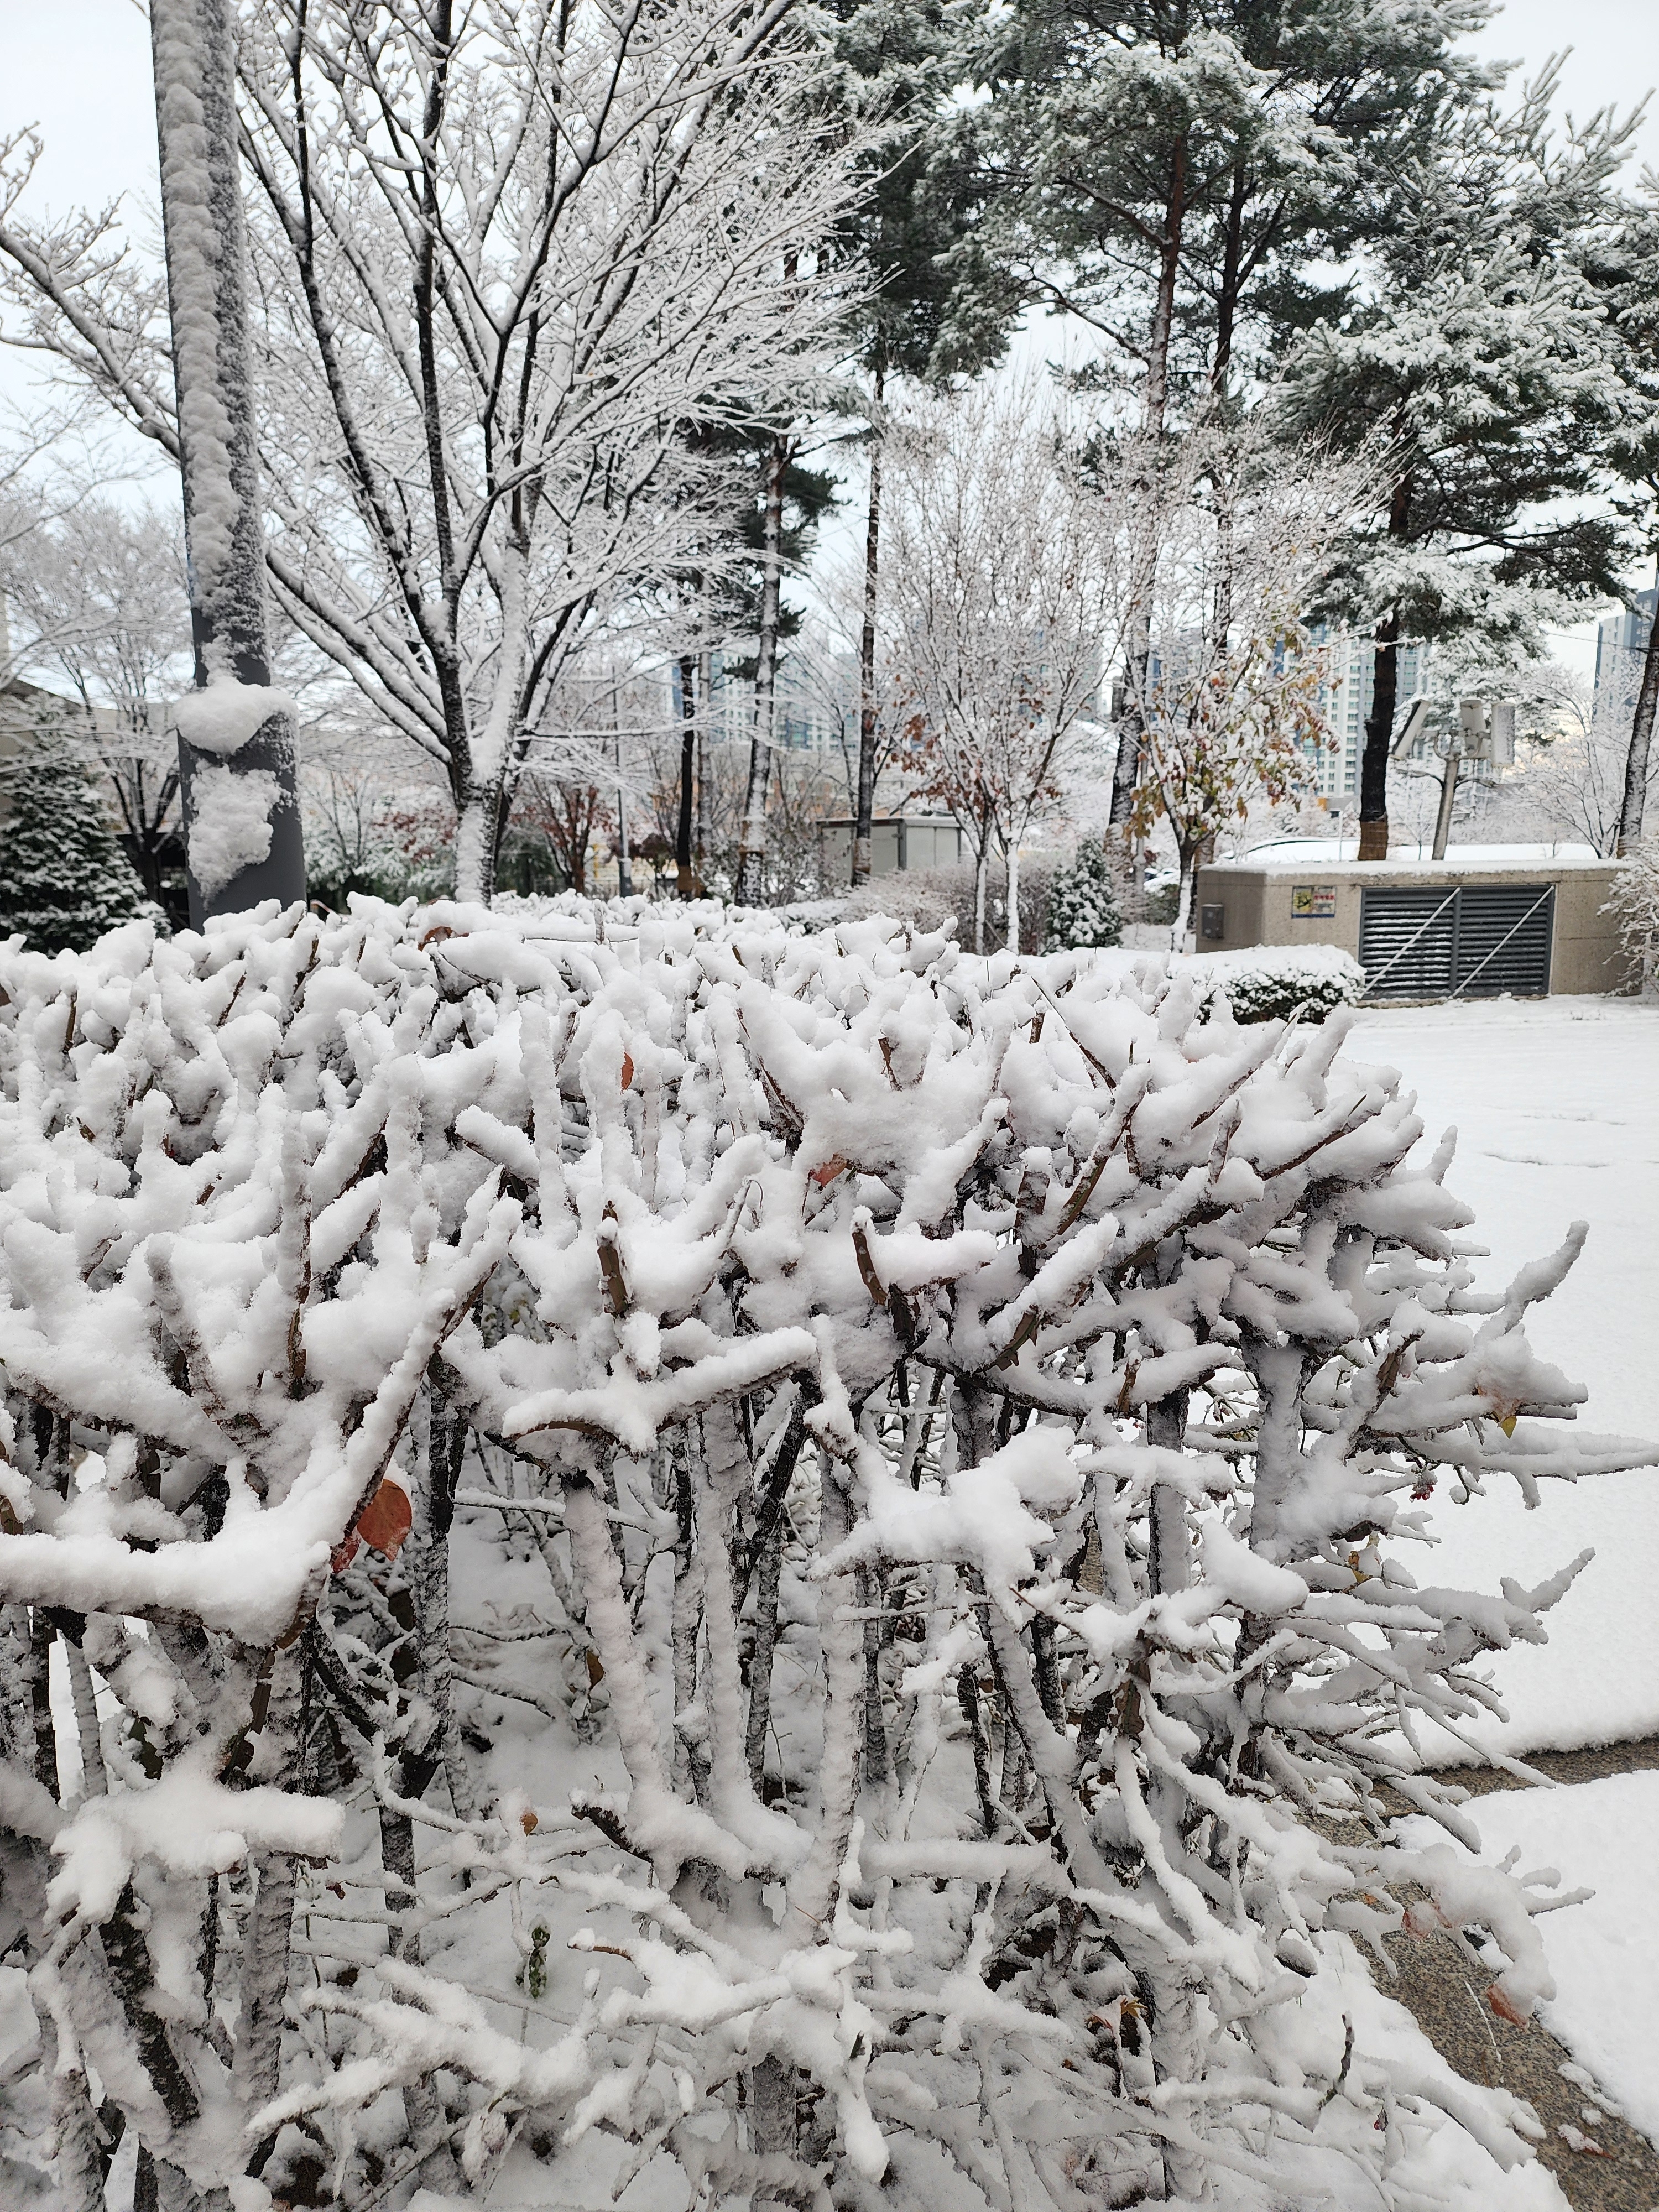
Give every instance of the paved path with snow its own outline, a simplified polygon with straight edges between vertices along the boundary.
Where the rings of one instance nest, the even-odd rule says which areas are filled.
[[[1346,1048],[1352,1058],[1398,1066],[1419,1095],[1430,1141],[1455,1124],[1461,1144],[1449,1182],[1476,1208],[1478,1239],[1492,1249],[1481,1278],[1495,1285],[1583,1218],[1590,1228],[1584,1259],[1530,1324],[1535,1347],[1590,1389],[1583,1425],[1597,1431],[1659,1437],[1659,1006],[1606,998],[1365,1010]],[[1597,1556],[1551,1618],[1550,1643],[1502,1655],[1492,1669],[1510,1717],[1480,1730],[1481,1740],[1570,1786],[1659,1767],[1659,1475],[1648,1471],[1547,1491],[1532,1514],[1511,1492],[1437,1512],[1433,1579],[1492,1589],[1504,1573],[1535,1583],[1588,1546]],[[1476,1972],[1450,1937],[1392,1939],[1400,1978],[1388,1984],[1467,2079],[1506,2085],[1534,2105],[1548,2134],[1541,2152],[1571,2203],[1586,2212],[1652,2212],[1659,2204],[1659,2153],[1559,2069],[1581,2063],[1538,2023],[1519,2031],[1489,2014]],[[1455,1778],[1477,1794],[1522,1786],[1502,1771],[1466,1767]],[[1602,2146],[1607,2158],[1570,2148],[1563,2125]],[[1562,1807],[1559,1825],[1569,1837],[1578,1804]]]
[[[1346,1048],[1352,1059],[1396,1066],[1419,1096],[1429,1145],[1455,1124],[1460,1145],[1448,1182],[1476,1211],[1474,1235],[1492,1252],[1480,1266],[1482,1284],[1501,1286],[1523,1262],[1557,1246],[1574,1218],[1589,1223],[1589,1244],[1576,1269],[1528,1322],[1535,1349],[1589,1388],[1580,1423],[1595,1431],[1659,1437],[1659,1005],[1618,999],[1561,999],[1364,1011]],[[1510,1717],[1476,1731],[1485,1745],[1518,1755],[1659,1734],[1659,1472],[1640,1471],[1577,1485],[1547,1484],[1541,1507],[1528,1513],[1512,1486],[1435,1516],[1441,1549],[1411,1569],[1420,1579],[1495,1589],[1503,1574],[1534,1586],[1588,1547],[1597,1556],[1550,1617],[1550,1643],[1503,1654],[1492,1670]],[[1451,1763],[1464,1754],[1449,1740],[1431,1754]]]
[[[1452,1938],[1443,1935],[1422,1942],[1399,1936],[1388,1942],[1400,1977],[1382,1985],[1407,2004],[1443,2056],[1469,2081],[1505,2086],[1533,2104],[1547,2132],[1540,2154],[1578,2212],[1652,2212],[1659,2204],[1659,2154],[1650,2138],[1595,2101],[1599,2091],[1563,2074],[1564,2065],[1595,2077],[1583,2046],[1571,2051],[1535,2020],[1524,2032],[1494,2018],[1482,2001],[1483,1980]],[[1632,1742],[1573,1752],[1537,1753],[1527,1763],[1577,1796],[1576,1786],[1659,1769],[1659,1735]],[[1527,1784],[1498,1769],[1460,1769],[1455,1778],[1476,1796],[1527,1790]],[[1574,1940],[1574,1932],[1552,1918],[1543,1924],[1547,1947]],[[1572,2147],[1562,2127],[1597,2145],[1605,2156]],[[1563,1806],[1560,1831],[1570,1836],[1578,1803]],[[1583,2001],[1562,1968],[1564,1997]],[[1569,1868],[1565,1878],[1576,1885],[1580,1876]]]

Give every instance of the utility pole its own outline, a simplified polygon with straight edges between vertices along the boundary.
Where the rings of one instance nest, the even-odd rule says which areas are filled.
[[[1455,795],[1464,761],[1480,762],[1496,770],[1514,766],[1517,714],[1512,702],[1467,696],[1455,702],[1455,720],[1447,734],[1431,742],[1442,763],[1439,799],[1431,858],[1437,862],[1447,857]],[[1428,775],[1433,771],[1413,765],[1410,757],[1419,741],[1427,736],[1431,722],[1443,703],[1425,694],[1413,697],[1397,725],[1390,749],[1390,757],[1408,774]]]
[[[163,219],[190,579],[196,691],[177,708],[191,925],[274,898],[287,907],[306,897],[291,701],[271,689],[264,553],[248,336],[232,34],[227,0],[150,0]]]

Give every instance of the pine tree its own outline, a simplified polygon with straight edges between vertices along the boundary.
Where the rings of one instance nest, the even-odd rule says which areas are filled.
[[[1023,278],[1029,297],[1083,320],[1103,349],[1091,378],[1133,393],[1143,434],[1155,442],[1196,416],[1237,413],[1241,395],[1290,335],[1346,302],[1316,277],[1317,267],[1353,264],[1399,220],[1394,185],[1496,76],[1455,46],[1485,11],[1462,0],[1427,8],[1375,7],[1367,0],[1332,0],[1314,9],[1246,0],[1015,0],[988,15],[975,73],[991,98],[963,112],[958,128],[987,176],[986,242]],[[1130,624],[1112,822],[1127,825],[1146,750],[1140,710],[1152,645],[1143,621]]]
[[[848,259],[867,272],[869,287],[855,309],[855,355],[868,384],[868,472],[860,662],[860,726],[851,873],[854,886],[868,880],[880,737],[876,677],[876,644],[880,600],[884,439],[890,380],[902,377],[938,387],[976,373],[1000,357],[1021,303],[1021,289],[1006,262],[981,235],[985,177],[970,143],[956,129],[963,64],[963,23],[947,0],[828,0],[848,109],[880,122],[886,128],[860,163],[861,191],[841,229]]]
[[[81,759],[61,732],[46,729],[35,737],[7,770],[5,796],[9,806],[0,842],[0,937],[21,932],[31,951],[87,950],[105,931],[154,910],[104,813],[100,798]]]
[[[1036,301],[1084,319],[1105,349],[1104,378],[1139,392],[1144,428],[1155,436],[1211,395],[1225,395],[1254,356],[1328,307],[1330,295],[1309,280],[1310,264],[1346,260],[1394,216],[1382,183],[1435,137],[1441,118],[1493,79],[1455,43],[1485,12],[1462,0],[1430,8],[1381,8],[1357,0],[1296,9],[1260,0],[1018,0],[987,15],[975,70],[990,100],[960,112],[959,137],[980,167],[988,205],[981,234]]]
[[[1312,331],[1287,363],[1291,424],[1346,449],[1385,436],[1389,462],[1381,506],[1329,610],[1373,631],[1373,707],[1366,726],[1360,781],[1360,859],[1388,855],[1387,776],[1401,642],[1477,636],[1528,653],[1553,605],[1616,597],[1627,544],[1617,521],[1593,507],[1624,410],[1617,340],[1585,269],[1611,218],[1613,180],[1627,151],[1631,125],[1603,114],[1555,143],[1549,125],[1557,75],[1552,69],[1529,87],[1514,113],[1480,101],[1398,179],[1396,225],[1373,246],[1370,300]]]
[[[1051,885],[1047,936],[1048,949],[1077,950],[1115,946],[1120,941],[1121,926],[1109,860],[1103,843],[1094,837],[1081,841],[1072,866],[1056,875]]]

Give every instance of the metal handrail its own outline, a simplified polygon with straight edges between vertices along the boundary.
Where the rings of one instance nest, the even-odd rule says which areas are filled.
[[[1368,994],[1373,990],[1376,983],[1409,952],[1425,933],[1455,902],[1458,895],[1460,886],[1454,889],[1442,903],[1375,974],[1366,975],[1366,987]]]
[[[1462,993],[1552,896],[1553,885],[1547,887],[1530,908],[1492,948],[1462,981],[1456,984],[1449,995],[1454,999]]]

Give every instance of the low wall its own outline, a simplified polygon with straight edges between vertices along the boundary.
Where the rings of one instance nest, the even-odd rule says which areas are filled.
[[[1635,989],[1640,979],[1620,945],[1617,919],[1606,911],[1616,871],[1613,861],[1571,858],[1509,859],[1482,867],[1468,851],[1442,861],[1404,860],[1364,864],[1278,858],[1269,864],[1218,863],[1200,869],[1194,901],[1198,951],[1223,951],[1259,945],[1291,945],[1329,943],[1359,958],[1363,892],[1368,888],[1421,889],[1551,884],[1555,891],[1548,988],[1553,994],[1613,993]]]

